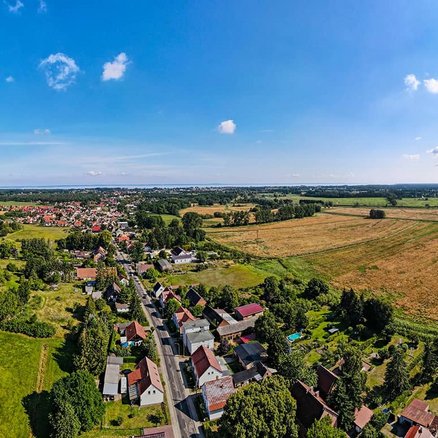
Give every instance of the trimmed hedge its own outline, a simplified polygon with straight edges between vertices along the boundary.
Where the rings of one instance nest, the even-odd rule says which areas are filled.
[[[36,338],[48,338],[54,336],[56,332],[54,326],[48,323],[39,321],[33,322],[24,321],[16,320],[11,320],[0,323],[0,330],[16,333],[20,333]]]

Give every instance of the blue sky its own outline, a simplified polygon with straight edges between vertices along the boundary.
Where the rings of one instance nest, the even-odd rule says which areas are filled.
[[[186,1],[110,0],[104,1],[0,0],[0,185],[119,184],[187,184],[198,183],[253,184],[438,182],[438,3],[434,0],[372,0],[362,1],[256,0]]]

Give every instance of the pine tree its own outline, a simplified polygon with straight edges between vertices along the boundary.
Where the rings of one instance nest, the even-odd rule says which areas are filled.
[[[392,400],[400,395],[406,390],[410,388],[409,380],[409,376],[406,364],[404,360],[403,353],[400,348],[396,348],[390,361],[387,366],[385,374],[384,386],[389,399]]]

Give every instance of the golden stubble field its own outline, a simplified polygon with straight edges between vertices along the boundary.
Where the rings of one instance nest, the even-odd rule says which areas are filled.
[[[418,220],[433,221],[438,221],[438,209],[431,209],[399,208],[381,208],[381,210],[384,210],[387,218],[402,219]],[[365,217],[369,215],[370,208],[335,208],[328,210],[328,213],[344,214],[347,215],[361,216]]]
[[[395,303],[410,313],[431,318],[438,319],[438,222],[415,220],[413,216],[406,220],[392,219],[372,220],[361,217],[321,213],[315,217],[256,226],[232,228],[212,229],[208,231],[209,236],[220,243],[260,257],[272,257],[301,259],[310,265],[324,277],[330,279],[335,286],[375,292],[390,295]]]
[[[211,206],[199,206],[197,205],[181,210],[180,213],[181,216],[188,212],[195,212],[201,215],[212,215],[216,212],[227,213],[234,211],[245,211],[249,210],[255,206],[254,204],[229,205],[224,205],[216,204]]]

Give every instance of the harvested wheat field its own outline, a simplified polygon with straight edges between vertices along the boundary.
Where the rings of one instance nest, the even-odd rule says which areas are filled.
[[[434,230],[433,234],[423,235],[419,232],[403,243],[390,242],[395,246],[385,245],[381,246],[388,251],[378,259],[368,252],[368,256],[363,259],[364,264],[358,268],[349,271],[334,278],[333,284],[339,287],[352,287],[358,290],[370,290],[379,293],[392,295],[396,303],[408,313],[438,320],[438,227],[434,224],[429,228]],[[341,254],[332,254],[333,258]]]
[[[423,208],[419,209],[409,208],[382,208],[385,212],[386,218],[403,219],[415,220],[434,221],[438,222],[438,209],[427,209]],[[326,213],[335,214],[342,214],[355,216],[366,217],[369,215],[370,208],[332,208],[334,209],[327,210]]]
[[[213,229],[208,232],[210,237],[222,244],[227,245],[256,256],[269,257],[283,257],[308,254],[357,244],[383,238],[389,235],[395,235],[406,232],[416,226],[416,222],[390,220],[373,220],[356,217],[321,213],[314,217],[259,225]]]

